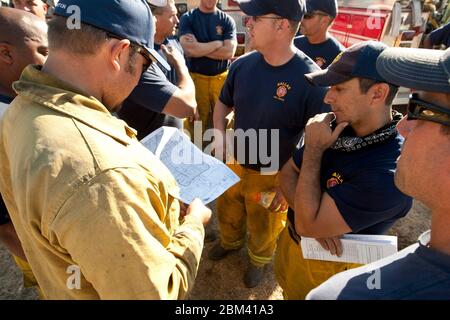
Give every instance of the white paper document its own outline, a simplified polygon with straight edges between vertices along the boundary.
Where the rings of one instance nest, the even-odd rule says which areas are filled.
[[[306,259],[321,260],[339,262],[366,264],[376,261],[389,256],[397,252],[397,236],[371,235],[367,235],[347,234],[342,236],[341,240],[343,249],[343,253],[340,258],[332,254],[328,251],[322,248],[320,244],[315,239],[302,237],[301,240],[301,246],[303,253],[303,257]]]
[[[205,205],[214,200],[236,183],[240,181],[239,177],[224,164],[216,158],[205,154],[191,142],[187,136],[178,129],[170,127],[161,127],[140,141],[141,143],[161,160],[173,175],[180,189],[180,194],[177,198],[188,205],[196,198],[200,198]]]

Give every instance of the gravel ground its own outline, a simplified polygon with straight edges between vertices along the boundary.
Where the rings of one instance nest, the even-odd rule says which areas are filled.
[[[244,272],[247,262],[247,257],[245,248],[231,254],[221,261],[213,262],[206,258],[207,252],[216,242],[206,243],[195,286],[190,296],[191,300],[238,300],[273,300],[282,299],[282,292],[275,280],[271,264],[265,268],[265,277],[261,285],[253,289],[246,289],[242,281]],[[8,252],[0,244],[0,300],[11,299],[21,299],[26,300],[37,299],[36,291],[32,288],[24,288],[22,284],[21,273],[12,260]],[[399,236],[399,250],[415,242],[419,235],[430,227],[430,211],[419,202],[415,202],[411,212],[404,218],[397,222],[395,226],[390,230],[390,234]],[[211,229],[218,229],[214,218],[211,225]]]

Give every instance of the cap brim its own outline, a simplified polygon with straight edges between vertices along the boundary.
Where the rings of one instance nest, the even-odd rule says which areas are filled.
[[[257,1],[251,0],[247,0],[243,1],[239,1],[238,3],[240,8],[244,13],[245,14],[249,16],[256,16],[268,14],[267,10],[263,8],[259,5]]]
[[[326,70],[323,70],[308,74],[305,74],[305,78],[311,83],[317,86],[327,87],[330,86],[336,85],[340,83],[346,82],[352,78],[351,76],[346,76],[335,72],[329,69],[324,69]]]
[[[439,50],[400,48],[389,48],[384,50],[377,60],[376,66],[378,72],[386,81],[395,85],[425,91],[450,93],[449,75],[445,71],[444,67],[440,62],[445,52]]]
[[[163,7],[167,6],[167,0],[146,0],[149,5],[156,7]]]
[[[168,71],[172,70],[171,69],[170,65],[168,63],[156,50],[147,48],[146,49],[148,52],[151,59],[155,62],[155,61],[159,63]]]

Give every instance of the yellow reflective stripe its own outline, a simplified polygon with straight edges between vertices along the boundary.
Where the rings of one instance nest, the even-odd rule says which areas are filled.
[[[253,262],[255,262],[259,265],[263,265],[271,263],[272,257],[264,257],[258,256],[252,253],[250,249],[248,249],[248,254],[250,258]]]
[[[223,248],[229,250],[234,249],[238,249],[242,247],[244,245],[245,239],[243,239],[233,242],[229,242],[223,241],[221,238],[221,244]]]

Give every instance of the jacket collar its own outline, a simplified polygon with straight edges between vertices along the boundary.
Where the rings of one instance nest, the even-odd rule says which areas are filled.
[[[80,90],[71,86],[46,73],[42,72],[40,66],[28,66],[23,72],[19,81],[13,83],[13,88],[19,96],[25,97],[43,106],[74,118],[83,123],[117,140],[126,145],[130,144],[132,139],[136,137],[136,131],[127,125],[125,122],[114,117],[106,107],[98,100],[94,97],[88,97]]]

